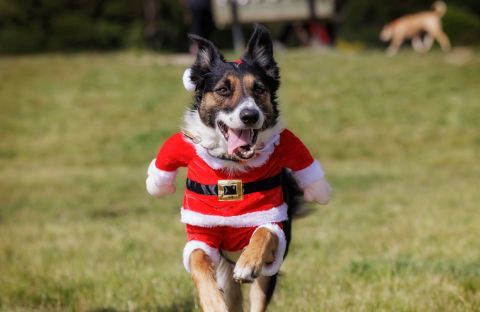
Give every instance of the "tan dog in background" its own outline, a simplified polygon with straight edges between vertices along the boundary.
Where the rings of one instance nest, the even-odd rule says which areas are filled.
[[[418,13],[406,15],[395,20],[384,26],[380,34],[380,39],[385,42],[391,41],[389,46],[386,51],[387,55],[392,56],[397,53],[404,40],[411,39],[413,49],[417,52],[425,53],[430,49],[435,38],[438,41],[443,51],[449,51],[451,47],[449,39],[442,29],[441,19],[446,12],[447,8],[446,4],[442,1],[436,1],[432,6],[432,10]],[[427,33],[423,42],[421,37],[423,33]]]

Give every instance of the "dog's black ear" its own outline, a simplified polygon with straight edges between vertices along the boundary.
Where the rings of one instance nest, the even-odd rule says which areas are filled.
[[[224,57],[215,46],[212,42],[206,39],[199,36],[192,34],[187,35],[191,40],[197,44],[198,49],[195,63],[191,67],[191,79],[194,84],[198,86],[202,83],[204,79],[204,75],[210,72],[212,67],[216,65],[219,62],[223,62],[225,61]]]
[[[279,80],[279,70],[277,64],[274,59],[273,54],[273,46],[271,37],[269,32],[267,28],[260,24],[256,24],[254,31],[247,45],[246,51],[243,58],[247,62],[253,65],[257,65],[264,70],[268,77],[272,78],[275,80]]]

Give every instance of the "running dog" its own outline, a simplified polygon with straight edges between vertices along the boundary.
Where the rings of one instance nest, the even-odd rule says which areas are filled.
[[[330,200],[331,189],[324,176],[324,171],[319,161],[315,160],[302,142],[280,122],[277,94],[280,83],[279,69],[274,59],[270,34],[265,27],[257,25],[249,41],[242,59],[228,63],[211,41],[191,34],[189,38],[197,44],[198,50],[195,63],[184,73],[184,82],[187,89],[194,91],[193,104],[185,113],[183,130],[173,135],[164,143],[156,157],[150,164],[146,183],[148,192],[157,197],[175,192],[174,181],[179,167],[187,167],[187,181],[180,221],[186,224],[187,242],[183,252],[183,261],[186,271],[190,273],[199,295],[201,307],[205,311],[242,311],[241,283],[253,283],[250,292],[250,311],[265,311],[274,291],[278,272],[288,249],[291,236],[291,220],[298,210],[303,199],[325,204]]]
[[[436,1],[432,6],[432,10],[403,16],[384,26],[380,34],[380,39],[385,42],[391,41],[389,46],[386,51],[387,55],[392,56],[397,53],[404,40],[411,39],[412,48],[417,52],[424,53],[429,51],[433,43],[434,39],[438,41],[443,51],[445,52],[449,51],[451,47],[449,39],[442,29],[441,19],[446,12],[447,8],[446,4],[441,1]],[[426,35],[422,42],[422,34]]]

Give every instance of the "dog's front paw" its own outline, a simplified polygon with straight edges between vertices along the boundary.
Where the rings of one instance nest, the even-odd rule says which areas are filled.
[[[243,283],[249,283],[253,282],[255,278],[259,276],[263,266],[263,262],[260,257],[256,257],[250,256],[244,252],[240,257],[237,262],[234,268],[233,277],[236,282]]]

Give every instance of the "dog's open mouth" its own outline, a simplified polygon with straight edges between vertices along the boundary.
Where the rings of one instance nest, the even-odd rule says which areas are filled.
[[[256,143],[258,135],[258,130],[249,128],[243,129],[235,129],[229,128],[226,124],[221,121],[217,121],[217,125],[224,137],[227,142],[227,149],[228,154],[232,156],[236,156],[241,159],[250,159],[255,155]]]

